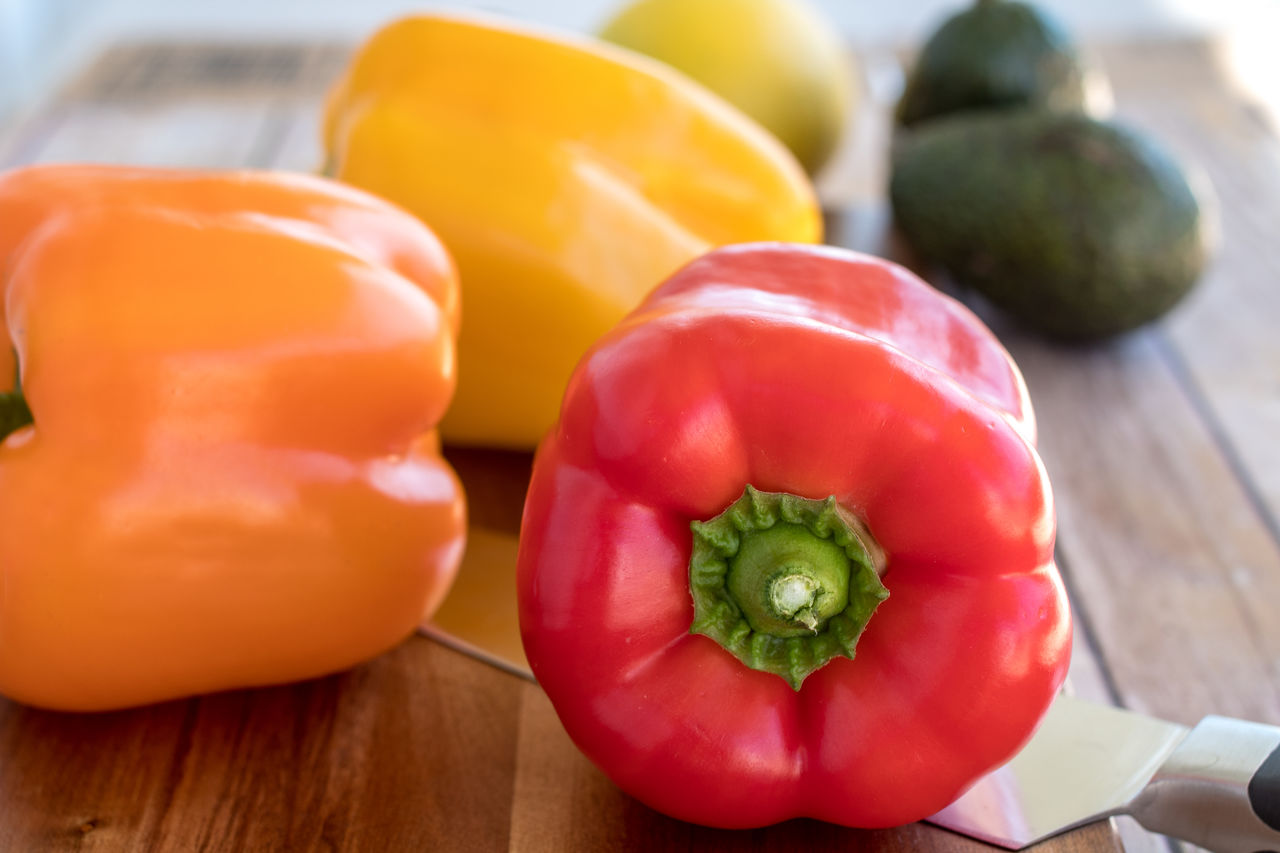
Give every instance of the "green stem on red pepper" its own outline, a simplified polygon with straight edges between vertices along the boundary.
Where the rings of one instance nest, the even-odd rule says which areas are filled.
[[[889,594],[880,579],[885,558],[864,526],[832,497],[818,501],[783,493],[762,492],[748,485],[742,496],[712,520],[692,522],[693,546],[690,562],[690,584],[695,610],[691,632],[709,636],[753,669],[777,674],[798,691],[804,679],[838,655],[853,659],[857,641],[875,610]]]

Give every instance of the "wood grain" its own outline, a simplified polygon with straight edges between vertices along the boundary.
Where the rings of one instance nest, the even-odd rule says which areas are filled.
[[[0,774],[0,850],[60,850],[237,851],[278,850],[437,849],[491,851],[508,847],[507,814],[510,808],[521,681],[417,637],[371,663],[341,675],[286,687],[226,693],[131,711],[89,715],[58,714],[0,702],[0,749],[5,758]]]
[[[386,655],[349,673],[296,685],[223,694],[110,714],[76,715],[39,711],[0,701],[0,803],[0,849],[20,851],[221,851],[424,850],[531,853],[586,850],[792,851],[797,850],[980,852],[990,847],[924,824],[872,833],[803,820],[754,831],[712,830],[665,818],[621,793],[571,746],[544,694],[535,686],[418,636]],[[1037,848],[1057,853],[1115,849],[1107,825],[1101,824]]]
[[[1206,198],[1216,211],[1220,231],[1218,255],[1199,291],[1167,323],[1168,363],[1218,443],[1272,539],[1280,540],[1280,351],[1275,318],[1280,316],[1280,243],[1274,237],[1280,210],[1280,147],[1276,130],[1280,115],[1253,101],[1231,70],[1231,51],[1223,44],[1183,43],[1172,46],[1156,42],[1129,51],[1109,50],[1102,55],[1114,74],[1132,82],[1117,93],[1117,106],[1131,123],[1155,133],[1206,180]],[[1156,85],[1160,78],[1172,81],[1171,85]]]

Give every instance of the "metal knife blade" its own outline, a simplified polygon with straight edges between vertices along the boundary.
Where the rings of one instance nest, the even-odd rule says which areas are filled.
[[[1188,732],[1188,728],[1103,705],[1095,704],[1062,695],[1055,702],[1031,741],[1006,765],[980,780],[955,802],[928,820],[933,823],[1009,849],[1019,849],[1058,833],[1123,812]]]
[[[1120,814],[1132,815],[1143,827],[1222,853],[1280,850],[1280,727],[1215,716],[1206,717],[1192,729],[1120,709],[1060,695],[1028,745],[1006,765],[981,779],[954,803],[928,820],[933,823],[1009,849],[1019,849],[1070,829]]]
[[[533,453],[445,445],[443,452],[462,482],[468,501],[467,543],[456,578],[443,603],[419,631],[446,645],[524,678],[533,680],[519,635],[516,574],[519,527],[533,460]]]
[[[420,631],[443,644],[521,677],[533,680],[519,635],[516,593],[516,559],[518,540],[516,534],[474,526],[469,527],[467,548],[454,585],[437,611],[429,621],[420,626]]]

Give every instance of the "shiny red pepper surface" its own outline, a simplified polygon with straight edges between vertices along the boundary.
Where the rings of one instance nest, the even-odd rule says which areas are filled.
[[[968,310],[892,263],[828,247],[752,244],[713,251],[675,274],[582,359],[568,388],[558,425],[539,448],[525,509],[519,559],[520,628],[531,667],[576,745],[624,790],[668,816],[718,827],[753,827],[804,815],[849,826],[884,827],[928,817],[1018,750],[1037,726],[1066,674],[1071,637],[1068,603],[1053,557],[1055,523],[1049,483],[1033,445],[1035,428],[1024,383],[1003,347]],[[818,611],[825,581],[784,579],[769,566],[745,568],[748,540],[772,524],[814,541],[853,568],[840,592],[849,609]],[[766,609],[797,622],[776,636],[750,599],[756,582],[771,590]],[[709,567],[728,578],[710,605],[701,598]],[[839,517],[849,523],[832,535],[826,521]],[[818,585],[809,605],[791,598]]]

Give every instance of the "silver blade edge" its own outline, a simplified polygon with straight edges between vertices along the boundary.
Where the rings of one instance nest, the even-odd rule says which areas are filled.
[[[1060,695],[1027,745],[1007,764],[979,780],[956,801],[932,817],[928,822],[1007,849],[1017,850],[1069,830],[1123,813],[1188,731],[1186,727],[1129,711]]]

